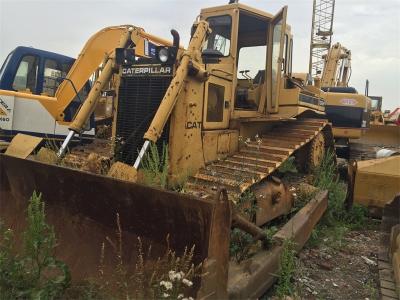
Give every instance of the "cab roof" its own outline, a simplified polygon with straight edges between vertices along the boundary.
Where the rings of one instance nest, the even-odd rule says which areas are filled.
[[[268,18],[272,18],[274,15],[270,13],[261,10],[245,5],[241,3],[232,3],[234,4],[229,4],[218,6],[213,7],[205,8],[201,10],[201,14],[206,14],[218,12],[227,11],[237,9],[241,11],[245,11],[250,13],[259,15]]]

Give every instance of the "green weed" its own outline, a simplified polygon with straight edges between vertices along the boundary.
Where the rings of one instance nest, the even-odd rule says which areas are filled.
[[[254,241],[253,237],[249,234],[237,228],[235,228],[231,231],[230,240],[230,257],[232,258],[239,263],[244,260],[250,257],[250,251],[252,244],[253,246]]]
[[[0,232],[0,298],[5,299],[17,298],[52,299],[58,298],[70,284],[70,274],[66,265],[62,262],[56,259],[54,255],[54,250],[56,246],[56,240],[53,228],[45,222],[45,213],[44,202],[41,201],[41,195],[34,192],[30,200],[28,208],[27,227],[23,234],[23,244],[22,251],[18,251],[12,229],[6,229],[2,225]]]
[[[313,185],[320,190],[328,190],[329,194],[328,199],[328,208],[320,222],[314,230],[308,243],[309,245],[316,246],[323,240],[335,248],[344,246],[343,241],[344,236],[348,231],[361,228],[366,225],[367,217],[367,209],[358,205],[354,205],[351,210],[347,211],[345,208],[344,203],[346,195],[346,184],[339,179],[335,162],[335,154],[332,152],[328,152],[318,168],[314,172],[314,178]]]
[[[373,280],[369,279],[364,285],[364,287],[367,291],[370,299],[375,300],[379,299],[378,298],[378,290],[376,288],[377,285],[376,284]]]
[[[292,240],[286,239],[283,244],[283,250],[280,259],[280,266],[278,276],[278,281],[276,287],[276,294],[281,300],[286,296],[294,295],[295,291],[294,277],[296,268],[295,245]]]
[[[286,160],[279,166],[278,171],[281,173],[297,173],[298,171],[295,164],[295,158],[293,155]]]
[[[163,145],[161,153],[161,157],[156,144],[152,143],[142,161],[142,169],[144,177],[144,180],[147,185],[156,186],[163,188],[167,188],[167,184],[169,165],[168,145],[164,144]]]

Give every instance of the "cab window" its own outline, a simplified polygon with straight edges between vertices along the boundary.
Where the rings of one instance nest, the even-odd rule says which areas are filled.
[[[25,55],[22,59],[19,65],[18,69],[14,78],[13,84],[12,86],[14,90],[19,91],[24,91],[28,90],[35,94],[36,90],[37,79],[38,67],[38,61],[39,61],[37,57],[32,55]]]
[[[207,122],[221,122],[223,121],[224,99],[225,90],[224,86],[219,85],[212,83],[211,82],[208,86],[208,92],[207,115]]]
[[[237,65],[237,83],[235,101],[235,109],[248,110],[258,110],[263,87],[266,80],[266,72],[267,44],[268,22],[265,18],[241,11],[239,15],[239,26],[237,52],[238,52]]]
[[[66,76],[66,72],[63,72],[62,68],[60,66],[57,62],[57,61],[50,59],[46,59],[45,62],[44,69],[43,88],[42,93],[49,96],[54,96],[57,89],[61,81],[60,82],[59,78],[62,78]]]
[[[229,56],[230,52],[231,40],[231,34],[232,22],[230,16],[218,16],[216,17],[211,17],[207,19],[207,23],[208,22],[212,31],[204,45],[203,50],[205,49],[212,50],[216,50],[222,53],[225,57]]]

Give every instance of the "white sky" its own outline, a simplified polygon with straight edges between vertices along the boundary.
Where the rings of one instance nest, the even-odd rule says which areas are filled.
[[[202,7],[206,7],[226,4],[229,0],[149,0],[145,1],[131,0],[0,0],[0,62],[2,63],[9,52],[19,45],[29,46],[76,57],[88,38],[103,27],[122,24],[130,24],[143,27],[146,31],[170,39],[170,28],[177,29],[180,33],[183,45],[187,45],[191,26]],[[383,95],[385,109],[392,109],[400,105],[400,0],[336,0],[333,42],[339,42],[352,51],[352,76],[350,84],[363,94],[366,78],[370,80],[370,95]],[[312,7],[312,0],[241,0],[242,3],[276,14],[283,5],[288,5],[288,22],[291,26],[294,37],[294,72],[307,72],[308,68]]]

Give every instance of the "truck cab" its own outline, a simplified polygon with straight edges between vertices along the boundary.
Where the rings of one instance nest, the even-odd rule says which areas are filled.
[[[30,47],[19,46],[9,53],[0,70],[0,108],[3,112],[0,121],[0,135],[2,139],[10,139],[16,134],[20,132],[50,138],[62,139],[67,132],[67,123],[72,121],[77,111],[90,89],[89,80],[84,87],[75,98],[68,106],[65,111],[64,124],[57,123],[38,100],[44,97],[54,97],[58,87],[67,74],[74,63],[75,59],[67,56]],[[93,128],[94,124],[94,117],[91,117],[90,127]],[[94,130],[89,130],[89,135],[94,135]]]
[[[54,96],[59,83],[54,79],[57,77],[65,77],[76,59],[70,57],[55,53],[28,47],[19,46],[8,55],[0,70],[0,89],[5,90],[16,91],[38,95]]]

